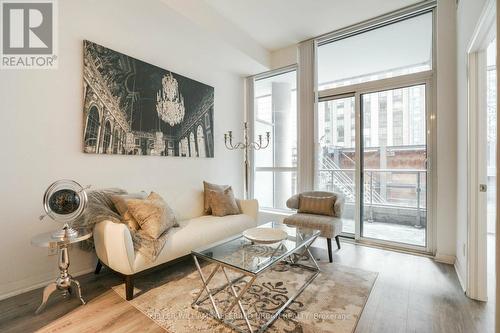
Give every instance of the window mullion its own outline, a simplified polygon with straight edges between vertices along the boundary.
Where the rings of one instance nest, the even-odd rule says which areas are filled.
[[[355,95],[355,126],[356,130],[355,147],[355,215],[354,213],[355,221],[355,239],[357,240],[361,237],[362,231],[361,233],[362,223],[361,202],[363,194],[362,183],[363,185],[362,164],[362,160],[361,156],[363,141],[363,127],[361,113],[362,112],[361,105],[361,95],[358,91]]]
[[[357,92],[367,93],[380,91],[382,90],[397,89],[398,87],[412,85],[423,84],[433,77],[433,70],[413,74],[410,74],[392,78],[383,79],[341,87],[322,90],[318,92],[318,97],[320,101],[339,98],[343,96],[352,96]]]

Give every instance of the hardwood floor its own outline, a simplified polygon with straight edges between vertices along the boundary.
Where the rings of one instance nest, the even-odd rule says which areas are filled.
[[[355,332],[424,332],[479,333],[494,332],[494,299],[490,298],[488,303],[472,301],[465,296],[459,284],[453,266],[436,263],[428,258],[351,244],[343,241],[341,250],[334,249],[333,254],[334,263],[380,272]],[[88,274],[78,278],[81,282],[87,305],[81,307],[75,298],[61,300],[61,296],[52,296],[46,309],[42,314],[35,316],[34,312],[40,301],[41,289],[26,293],[0,302],[0,332],[163,332],[163,329],[113,292],[110,287],[121,283],[121,279],[103,269],[100,275]],[[328,261],[325,239],[318,239],[313,250],[314,255],[322,261]],[[174,265],[165,269],[176,269]]]
[[[378,272],[379,276],[370,296],[357,327],[356,332],[458,332],[471,333],[494,332],[494,298],[487,303],[474,301],[466,297],[460,285],[453,266],[437,263],[429,258],[350,244],[346,244],[341,251],[334,253],[334,263],[355,267]]]
[[[52,294],[45,310],[39,315],[35,315],[34,312],[41,302],[42,288],[4,300],[0,302],[0,332],[4,333],[33,332],[145,332],[165,332],[162,328],[111,290],[111,287],[122,283],[121,279],[115,275],[103,269],[101,274],[97,276],[92,273],[77,278],[82,286],[83,296],[87,304],[80,307],[80,302],[74,297],[65,299],[57,293]]]

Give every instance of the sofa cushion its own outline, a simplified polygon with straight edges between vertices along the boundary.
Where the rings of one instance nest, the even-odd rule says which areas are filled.
[[[129,211],[128,206],[128,201],[134,199],[144,199],[148,196],[146,192],[140,192],[138,193],[134,193],[118,195],[111,195],[110,198],[113,203],[115,208],[118,212],[122,218],[122,221],[127,224],[130,229],[136,231],[140,229],[140,226],[134,217]]]
[[[300,227],[304,227],[313,229],[317,229],[321,231],[321,237],[333,238],[338,235],[342,232],[342,219],[330,216],[312,214],[298,213],[285,218],[283,221],[284,224],[287,224]]]
[[[211,190],[208,191],[209,203],[212,215],[222,217],[228,215],[233,215],[240,214],[241,211],[236,201],[232,188],[228,186],[224,191],[220,192]]]
[[[294,195],[287,200],[286,204],[287,208],[299,210],[299,197],[302,193],[302,195],[318,197],[322,197],[333,196],[335,200],[334,208],[335,216],[339,218],[342,217],[344,204],[344,198],[341,194],[332,192],[320,191],[306,191],[308,192],[303,192],[299,194]]]
[[[209,183],[205,181],[203,182],[204,188],[204,213],[209,215],[212,214],[211,207],[210,209],[209,195],[209,191],[216,191],[221,192],[231,186],[227,185],[220,185]]]
[[[135,199],[129,200],[127,203],[129,211],[133,216],[135,218],[144,234],[152,238],[157,239],[167,230],[171,228],[177,224],[175,216],[172,210],[162,198],[156,192],[152,192],[145,200]]]
[[[299,205],[298,212],[301,213],[319,214],[320,215],[335,216],[334,207],[335,201],[335,197],[331,196],[323,197],[316,197],[304,195],[301,194],[299,197]]]
[[[155,262],[150,262],[140,253],[136,253],[134,264],[134,271],[138,272],[186,255],[190,254],[192,250],[217,242],[222,241],[237,234],[242,232],[247,229],[256,227],[256,221],[252,219],[249,215],[241,214],[236,215],[230,215],[222,217],[207,215],[179,222],[180,227],[171,229],[168,231],[165,245],[158,256]]]

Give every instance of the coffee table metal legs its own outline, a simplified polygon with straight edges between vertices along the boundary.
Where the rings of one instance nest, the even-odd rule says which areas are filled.
[[[72,286],[74,286],[76,290],[77,296],[82,304],[86,304],[81,294],[81,290],[80,283],[76,280],[68,273],[68,269],[70,264],[68,250],[68,245],[62,245],[60,249],[59,262],[60,276],[56,280],[56,281],[46,286],[43,292],[42,303],[38,308],[35,313],[38,314],[44,309],[51,294],[56,290],[60,290],[64,296],[71,294],[73,289]]]
[[[206,291],[209,297],[213,307],[218,319],[222,319],[210,289],[208,286],[208,284],[213,277],[217,271],[219,267],[219,265],[216,266],[216,267],[211,274],[209,278],[210,279],[205,279],[200,266],[196,257],[194,256],[193,256],[198,271],[201,279],[203,283],[203,288],[197,298],[198,299],[201,295],[204,289]]]
[[[253,330],[243,306],[241,302],[241,299],[248,289],[253,283],[256,277],[254,277],[248,282],[246,284],[241,291],[239,295],[237,293],[226,272],[226,271],[223,266],[222,268],[222,272],[223,272],[228,284],[229,284],[230,288],[235,299],[234,298],[233,302],[224,310],[225,314],[231,313],[230,312],[237,303],[239,305],[238,306],[245,320],[247,326],[249,330],[249,332],[253,332]]]
[[[284,258],[282,262],[289,265],[298,266],[314,273],[307,280],[299,289],[296,293],[287,300],[270,318],[265,324],[259,327],[255,331],[250,322],[244,306],[241,301],[247,292],[260,274],[253,274],[243,270],[238,269],[233,266],[225,265],[224,263],[215,261],[215,266],[207,278],[203,275],[197,256],[193,254],[194,261],[202,282],[202,287],[192,303],[192,307],[208,314],[239,332],[244,333],[248,332],[252,333],[256,332],[261,333],[265,331],[279,316],[303,291],[317,276],[320,272],[320,268],[309,249],[316,238],[315,237],[303,247],[300,252],[291,253],[288,257]],[[219,309],[214,296],[221,291],[229,287],[233,297],[232,302],[224,309]],[[225,318],[237,304],[248,330],[246,331]],[[227,282],[222,286],[211,290],[208,285],[219,270],[221,270]],[[233,284],[244,278],[249,278],[238,294]],[[211,311],[199,306],[209,298],[215,314]],[[227,269],[242,274],[231,281],[227,273]],[[311,266],[297,263],[302,259],[305,253],[313,266]],[[204,292],[206,296],[200,299]]]

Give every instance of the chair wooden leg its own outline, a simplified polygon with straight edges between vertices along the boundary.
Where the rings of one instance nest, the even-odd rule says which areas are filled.
[[[337,244],[338,249],[341,249],[340,240],[338,235],[336,237],[335,235],[335,239]]]
[[[126,275],[125,278],[126,297],[126,300],[129,301],[133,299],[134,286],[133,275]]]
[[[331,238],[327,238],[328,253],[329,257],[329,262],[331,263],[333,262],[332,249]]]
[[[101,264],[100,260],[98,260],[97,263],[95,270],[95,272],[94,272],[96,275],[99,274],[102,268],[102,262]]]

